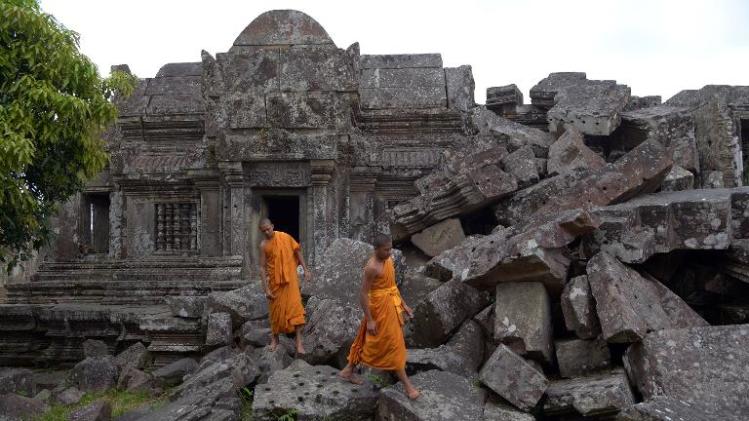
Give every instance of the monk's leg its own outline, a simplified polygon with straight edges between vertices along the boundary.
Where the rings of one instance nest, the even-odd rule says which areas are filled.
[[[296,346],[296,353],[300,355],[307,354],[303,345],[303,341],[302,332],[304,328],[304,325],[297,325],[295,328],[296,338],[295,336]]]
[[[279,343],[279,337],[277,334],[273,334],[272,332],[271,337],[270,350],[272,351],[276,351],[277,348]]]
[[[354,374],[355,366],[349,362],[346,367],[339,372],[338,376],[347,381],[358,385],[363,384],[363,380],[358,376]]]
[[[395,371],[396,375],[403,385],[406,394],[411,400],[415,400],[420,396],[420,392],[413,385],[407,375],[404,369],[400,369]]]

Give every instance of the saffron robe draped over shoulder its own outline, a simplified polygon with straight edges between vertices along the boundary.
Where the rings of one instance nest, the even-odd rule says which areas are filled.
[[[367,331],[367,320],[366,315],[362,321],[357,336],[352,344],[347,361],[354,365],[362,364],[375,368],[385,370],[394,370],[405,369],[407,354],[402,327],[404,322],[403,315],[403,304],[401,296],[395,282],[395,272],[392,256],[384,262],[382,274],[376,278],[369,293],[369,306],[371,315],[376,324],[376,335],[370,335]]]
[[[271,328],[274,335],[294,332],[297,326],[305,324],[305,314],[300,291],[297,270],[298,263],[295,254],[301,248],[292,236],[280,231],[275,231],[272,239],[267,239],[264,245],[264,251],[266,259],[266,274],[270,289],[275,298],[269,302],[269,316]]]

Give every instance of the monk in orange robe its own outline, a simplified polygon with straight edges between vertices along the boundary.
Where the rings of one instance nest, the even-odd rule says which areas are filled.
[[[389,237],[383,235],[376,238],[374,244],[374,253],[365,266],[363,282],[360,295],[360,303],[365,313],[358,334],[351,347],[347,365],[338,375],[346,380],[359,385],[363,382],[360,377],[354,375],[354,369],[360,364],[381,370],[394,371],[404,387],[407,396],[411,399],[419,398],[420,393],[412,384],[405,371],[407,354],[402,327],[404,323],[403,315],[404,311],[409,317],[413,317],[413,310],[404,302],[396,285],[394,265],[391,255],[392,243]]]
[[[302,332],[305,322],[305,312],[302,303],[300,288],[297,272],[297,267],[300,263],[304,270],[305,281],[311,281],[311,273],[303,258],[300,246],[290,235],[280,231],[275,231],[273,225],[269,219],[263,219],[258,227],[265,237],[260,246],[260,270],[264,288],[269,304],[269,316],[271,328],[271,350],[276,351],[279,341],[279,334],[283,333],[287,334],[296,333],[296,354],[305,354],[302,340]]]

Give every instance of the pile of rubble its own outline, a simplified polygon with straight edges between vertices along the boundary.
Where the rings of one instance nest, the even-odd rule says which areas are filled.
[[[303,359],[293,359],[291,338],[283,338],[277,353],[266,349],[269,333],[265,298],[257,281],[235,291],[167,298],[160,310],[140,318],[135,325],[149,337],[148,347],[138,343],[114,358],[102,343],[85,342],[85,358],[70,371],[66,381],[38,399],[20,397],[37,392],[30,372],[9,371],[0,373],[0,409],[33,407],[37,414],[51,400],[66,402],[86,391],[116,387],[169,395],[167,404],[139,409],[125,416],[129,420],[229,420],[241,417],[241,391],[253,389],[252,419],[271,420],[286,416],[297,419],[396,420],[578,420],[582,419],[659,420],[742,420],[749,412],[749,187],[693,189],[721,185],[702,172],[695,131],[708,111],[688,106],[662,105],[659,98],[631,98],[628,87],[612,81],[591,81],[579,72],[551,74],[531,90],[532,105],[525,105],[516,86],[490,88],[487,107],[475,106],[466,112],[472,136],[464,148],[446,152],[438,169],[415,182],[419,195],[392,208],[390,230],[399,250],[395,254],[399,285],[404,300],[415,309],[415,318],[404,327],[409,350],[407,370],[423,396],[411,402],[389,374],[365,368],[363,385],[353,385],[337,378],[362,317],[357,298],[362,269],[373,248],[367,243],[343,238],[335,240],[318,263],[315,282],[303,286],[307,316]]]

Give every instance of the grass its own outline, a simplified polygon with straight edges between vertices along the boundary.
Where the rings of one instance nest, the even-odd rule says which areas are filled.
[[[113,389],[105,392],[89,393],[85,394],[79,403],[72,405],[66,405],[58,404],[54,405],[45,413],[39,417],[35,418],[35,421],[67,421],[70,414],[76,410],[89,405],[95,401],[102,399],[108,401],[112,408],[112,418],[116,418],[125,413],[148,404],[157,406],[164,402],[166,398],[166,393],[158,397],[154,397],[145,392],[133,392]]]
[[[254,398],[252,389],[248,387],[245,387],[239,390],[241,405],[240,421],[253,421],[253,413],[252,409],[253,399]]]

